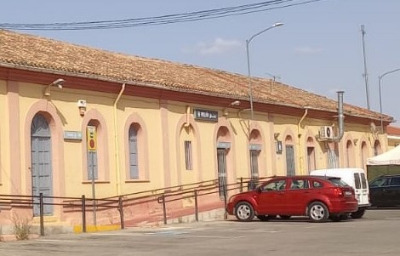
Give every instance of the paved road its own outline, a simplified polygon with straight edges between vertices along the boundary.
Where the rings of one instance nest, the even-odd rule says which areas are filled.
[[[0,243],[0,255],[25,256],[41,256],[46,255],[57,256],[78,255],[87,256],[92,255],[101,256],[106,255],[119,256],[132,255],[149,256],[172,255],[176,256],[185,255],[227,256],[244,255],[248,256],[257,255],[280,255],[284,256],[297,255],[301,256],[306,255],[360,255],[364,256],[373,255],[400,255],[400,210],[368,210],[363,219],[343,221],[338,223],[332,222],[318,224],[310,223],[307,219],[299,218],[287,221],[277,220],[266,222],[254,221],[250,223],[241,223],[234,220],[171,225],[157,228],[131,228],[120,231],[76,235],[72,234],[48,236],[34,240]]]

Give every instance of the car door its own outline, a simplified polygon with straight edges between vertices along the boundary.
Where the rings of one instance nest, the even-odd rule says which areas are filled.
[[[388,187],[389,183],[389,179],[386,177],[380,177],[371,182],[370,187],[370,200],[372,205],[375,206],[380,206],[387,205],[388,203],[388,199],[386,196],[386,191]]]
[[[387,198],[388,206],[399,206],[400,204],[400,177],[391,177],[390,179],[389,186],[386,188],[385,193],[385,197]]]
[[[305,210],[309,200],[310,191],[308,179],[304,178],[292,178],[288,187],[285,198],[287,207],[286,210],[286,214],[289,215],[303,215],[305,212]]]
[[[282,214],[285,210],[285,195],[286,187],[287,183],[286,178],[278,178],[270,181],[262,185],[260,193],[258,197],[259,210],[258,214],[263,215]]]
[[[359,205],[369,205],[369,189],[367,179],[365,173],[359,173],[361,181],[361,191],[360,196],[358,201]]]

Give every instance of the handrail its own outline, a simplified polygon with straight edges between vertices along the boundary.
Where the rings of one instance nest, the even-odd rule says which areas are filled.
[[[192,198],[195,200],[195,212],[196,220],[198,220],[198,197],[214,194],[219,194],[221,188],[218,179],[214,179],[205,181],[157,189],[143,191],[117,196],[102,198],[87,198],[83,195],[79,197],[46,196],[40,193],[40,196],[34,195],[20,195],[0,194],[0,206],[21,207],[31,207],[34,205],[40,205],[41,231],[41,235],[44,235],[43,210],[43,205],[53,205],[62,206],[66,208],[72,208],[66,212],[74,211],[78,210],[82,211],[82,230],[86,233],[86,211],[92,209],[95,205],[99,210],[118,209],[120,214],[121,228],[124,228],[124,213],[123,208],[139,204],[155,202],[162,203],[163,207],[164,222],[166,223],[166,203]],[[255,179],[247,178],[239,178],[236,182],[224,185],[224,202],[226,207],[228,192],[236,190],[243,191],[244,186],[249,189],[249,184]],[[257,179],[258,182],[272,177],[261,177]],[[96,201],[96,205],[86,203],[94,200]],[[43,199],[58,199],[49,201]]]
[[[173,186],[156,189],[142,191],[131,193],[120,195],[121,196],[125,198],[128,198],[132,196],[136,196],[142,194],[146,194],[150,193],[152,194],[148,196],[151,196],[158,195],[163,193],[172,192],[176,189],[175,191],[183,191],[193,189],[193,187],[203,186],[204,184],[209,183],[211,182],[215,184],[219,182],[216,178],[211,180],[203,181],[194,183],[190,183],[186,184]],[[108,199],[117,197],[119,196],[111,196],[113,197],[108,197],[102,199]],[[183,188],[189,186],[194,186],[189,188]]]

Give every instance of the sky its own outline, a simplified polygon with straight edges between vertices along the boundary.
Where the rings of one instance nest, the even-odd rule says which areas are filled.
[[[337,91],[344,90],[344,102],[379,112],[382,105],[382,113],[392,116],[396,120],[400,120],[400,108],[397,104],[400,98],[400,72],[386,73],[400,68],[400,0],[320,0],[284,8],[271,9],[247,14],[195,21],[151,26],[141,26],[113,29],[60,31],[40,31],[32,30],[19,32],[37,35],[67,42],[125,54],[160,59],[247,75],[247,65],[246,42],[254,35],[278,22],[285,25],[272,28],[254,37],[249,44],[250,68],[252,76],[274,79],[288,85],[337,100]],[[15,24],[79,22],[112,20],[153,17],[166,15],[186,13],[265,2],[267,0],[145,0],[71,0],[65,1],[43,0],[15,0],[1,2],[0,24],[7,23]],[[294,0],[287,3],[303,3],[307,0]],[[391,125],[400,126],[399,121]],[[363,25],[365,34],[360,31]],[[379,86],[382,90],[379,98]],[[364,75],[366,68],[367,82]]]

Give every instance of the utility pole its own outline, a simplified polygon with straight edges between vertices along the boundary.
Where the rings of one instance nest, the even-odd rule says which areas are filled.
[[[365,37],[366,31],[365,33],[364,25],[361,25],[362,42],[363,50],[364,68],[364,74],[363,74],[365,81],[366,92],[367,106],[368,110],[370,110],[369,92],[368,81],[368,77],[367,68],[366,59],[365,42]]]

